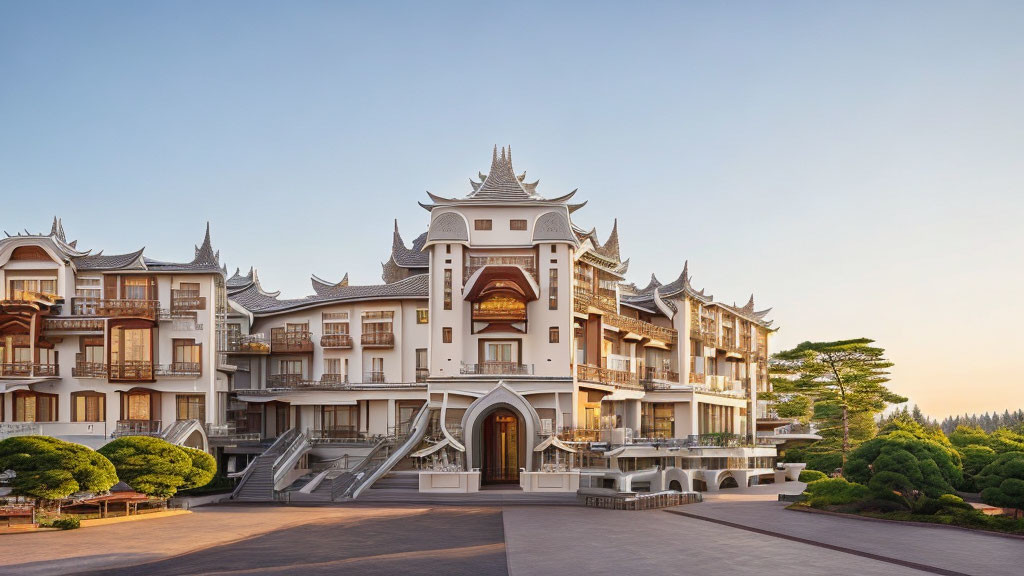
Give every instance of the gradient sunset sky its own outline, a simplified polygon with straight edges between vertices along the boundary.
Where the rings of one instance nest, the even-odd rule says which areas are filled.
[[[488,168],[493,144],[513,146],[515,167],[540,180],[539,193],[555,197],[576,188],[589,205],[573,217],[605,238],[617,216],[631,281],[674,280],[687,258],[696,284],[723,301],[774,307],[776,350],[804,341],[872,336],[896,364],[892,386],[931,415],[1024,408],[1024,161],[1024,2],[958,2],[499,3],[21,2],[0,2],[0,229],[45,231],[56,214],[79,246],[118,254],[145,246],[151,258],[188,259],[209,219],[215,245],[230,268],[257,266],[265,286],[291,297],[310,293],[309,274],[335,280],[350,272],[353,285],[378,282],[396,216],[407,242],[425,229],[429,215],[416,205],[426,190],[449,197],[469,193],[469,178]]]

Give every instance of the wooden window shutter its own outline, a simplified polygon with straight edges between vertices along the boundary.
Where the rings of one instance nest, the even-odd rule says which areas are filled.
[[[104,298],[111,299],[116,299],[120,297],[118,293],[118,277],[115,275],[104,275]]]

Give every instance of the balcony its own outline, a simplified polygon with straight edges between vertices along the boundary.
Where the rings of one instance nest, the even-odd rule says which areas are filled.
[[[340,385],[348,383],[348,378],[346,375],[339,373],[323,373],[320,382],[326,385]]]
[[[313,353],[313,343],[311,337],[311,333],[307,330],[288,330],[277,328],[272,330],[271,334],[270,353],[275,354]]]
[[[36,377],[54,377],[59,376],[59,364],[43,364],[35,363],[17,362],[15,363],[6,363],[0,364],[0,376],[5,377],[25,378]]]
[[[369,371],[364,373],[363,383],[379,384],[386,383],[385,374],[383,371]]]
[[[171,312],[197,311],[206,309],[206,298],[199,295],[199,291],[195,290],[189,290],[171,289]]]
[[[527,314],[525,305],[519,305],[522,307],[512,307],[499,309],[495,308],[490,308],[486,309],[480,308],[480,302],[474,302],[472,309],[472,320],[478,322],[501,323],[519,323],[527,321]]]
[[[156,366],[155,373],[159,376],[197,377],[201,376],[201,363],[195,362],[174,362],[169,364]]]
[[[517,266],[523,269],[533,277],[534,281],[538,280],[536,262],[534,256],[518,256],[514,255],[506,256],[482,256],[470,255],[466,260],[464,268],[464,278],[469,278],[479,269],[486,266]]]
[[[267,376],[267,387],[270,388],[294,387],[304,380],[302,374],[272,374]]]
[[[109,365],[109,381],[152,381],[154,377],[154,368],[152,362],[148,361],[130,361],[119,363]]]
[[[49,317],[43,319],[43,332],[50,332],[91,333],[100,334],[104,332],[104,321],[101,319],[92,319],[57,317]]]
[[[595,293],[580,286],[574,287],[574,311],[581,313],[586,314],[591,307],[607,312],[618,313],[618,308],[615,298],[611,296]]]
[[[353,343],[351,335],[347,334],[323,334],[320,340],[320,346],[323,348],[350,349],[353,347]]]
[[[156,436],[160,434],[161,428],[161,421],[157,420],[118,420],[115,429],[112,434],[112,437],[131,436]]]
[[[641,381],[645,386],[645,388],[649,390],[658,388],[662,385],[669,385],[679,383],[679,373],[670,370],[658,369],[650,367],[646,367],[641,377]]]
[[[55,294],[28,290],[12,290],[7,295],[0,303],[5,307],[20,308],[26,308],[34,310],[48,309],[64,302],[63,298]]]
[[[361,345],[365,348],[394,348],[394,332],[364,332],[361,336]]]
[[[104,316],[114,318],[136,318],[156,321],[158,316],[159,304],[158,300],[114,299],[94,300],[94,306],[80,308],[84,311],[92,311],[94,315]]]
[[[653,340],[657,340],[669,344],[675,344],[678,339],[678,332],[673,329],[656,325],[648,322],[614,313],[606,313],[603,317],[603,322],[610,325],[625,331],[634,333],[640,336]]]
[[[230,335],[224,345],[223,352],[230,354],[245,354],[262,355],[270,353],[270,346],[264,335],[259,333],[248,335]]]
[[[513,362],[484,362],[473,364],[463,363],[460,368],[460,374],[469,375],[533,375],[533,365],[522,364]]]
[[[76,362],[72,369],[72,376],[76,378],[107,378],[108,374],[107,365],[104,363],[83,361],[76,358]]]
[[[703,384],[705,381],[705,374],[701,373],[690,372],[688,380],[690,384]]]
[[[634,390],[644,390],[644,387],[638,384],[636,374],[630,371],[609,369],[598,366],[583,364],[577,365],[577,380],[583,381],[599,383],[613,386],[619,388]]]

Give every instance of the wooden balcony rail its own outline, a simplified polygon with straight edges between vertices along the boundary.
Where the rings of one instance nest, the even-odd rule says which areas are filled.
[[[199,291],[195,290],[189,290],[171,289],[171,311],[197,311],[206,309],[206,298],[199,295]]]
[[[475,302],[472,311],[472,320],[483,322],[525,322],[527,319],[527,313],[525,308],[519,309],[508,309],[502,310],[494,309],[482,310],[477,308],[477,304]]]
[[[471,275],[484,266],[519,266],[529,273],[536,281],[538,277],[535,260],[533,256],[469,256],[464,267],[464,278],[468,279]]]
[[[101,362],[89,362],[84,360],[83,354],[79,353],[76,356],[76,362],[72,369],[72,376],[76,378],[106,378],[108,374],[107,365]]]
[[[270,354],[270,346],[263,334],[254,334],[252,335],[243,335],[231,336],[227,338],[224,347],[224,352],[228,353],[243,354]]]
[[[16,362],[14,363],[6,363],[0,364],[0,376],[9,377],[44,377],[59,376],[59,364],[46,364],[22,362]]]
[[[675,329],[659,326],[648,322],[614,313],[608,313],[603,316],[604,323],[614,326],[619,329],[628,331],[653,340],[658,340],[670,344],[675,344],[678,340],[678,333]]]
[[[311,353],[313,349],[311,334],[308,330],[286,330],[282,328],[274,328],[271,332],[271,353],[275,354],[282,353]]]
[[[614,297],[602,294],[598,294],[581,286],[574,286],[574,309],[578,312],[587,313],[589,307],[594,307],[608,312],[617,313],[617,304]]]
[[[701,373],[690,372],[688,380],[692,384],[703,384],[705,381],[705,375]]]
[[[635,390],[644,390],[643,386],[638,384],[636,376],[633,372],[614,370],[586,364],[581,364],[577,366],[577,376],[578,380],[606,384],[621,388]]]
[[[429,369],[425,368],[416,368],[415,373],[415,382],[426,382],[429,377]]]
[[[361,336],[361,345],[364,347],[370,347],[389,348],[394,347],[394,332],[364,332]]]
[[[647,381],[662,381],[675,383],[679,383],[679,373],[670,370],[658,369],[650,367],[646,367],[642,376],[642,380]]]
[[[301,374],[272,374],[267,376],[267,385],[269,388],[288,387],[294,386],[301,382],[303,378]]]
[[[74,297],[70,299],[72,304],[71,311],[72,315],[79,316],[94,316],[98,315],[96,309],[100,301],[100,298],[78,297]]]
[[[384,372],[380,371],[369,371],[364,374],[363,383],[372,383],[376,384],[381,383],[385,383],[386,381]]]
[[[152,362],[148,361],[127,361],[109,365],[109,379],[112,381],[149,381],[153,380],[154,374],[154,368]]]
[[[97,332],[102,333],[104,329],[104,321],[100,319],[91,319],[52,317],[43,319],[43,331],[50,331],[87,332]]]
[[[479,375],[533,375],[533,365],[523,364],[512,362],[484,362],[473,364],[465,363],[460,366],[460,374]]]
[[[156,367],[156,374],[159,376],[180,376],[197,377],[201,375],[201,363],[193,362],[175,362],[165,365],[160,365]]]
[[[117,299],[102,299],[97,301],[96,305],[94,309],[96,315],[120,318],[139,318],[156,321],[159,308],[159,302],[155,300]]]
[[[325,334],[321,336],[320,342],[320,346],[324,348],[352,348],[353,344],[351,335],[347,334]]]
[[[115,429],[112,433],[112,437],[131,436],[154,436],[159,434],[161,430],[161,420],[118,420]]]
[[[348,382],[348,378],[346,375],[339,373],[324,373],[321,377],[321,382],[326,384],[330,384],[337,385],[344,384]]]

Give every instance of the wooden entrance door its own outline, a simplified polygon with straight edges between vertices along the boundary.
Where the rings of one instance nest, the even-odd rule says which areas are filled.
[[[512,412],[506,409],[498,409],[488,415],[483,424],[482,445],[482,476],[481,481],[486,484],[501,484],[512,483],[519,484],[519,422],[517,416]]]

